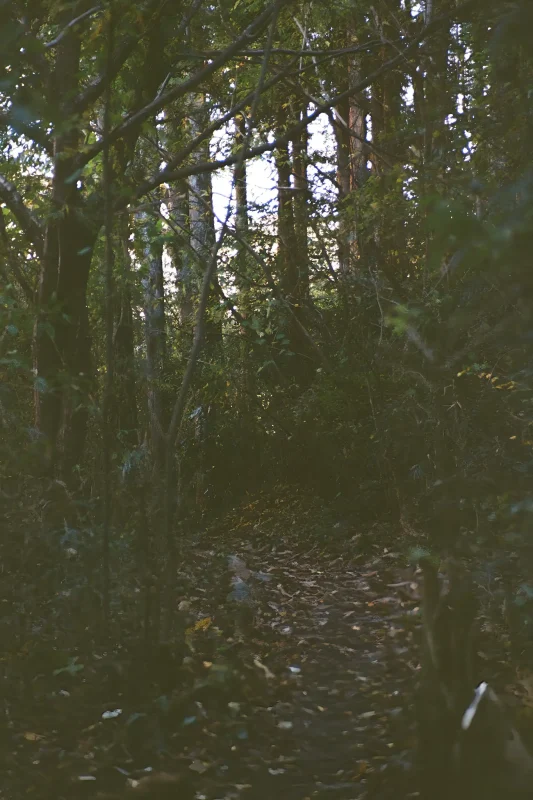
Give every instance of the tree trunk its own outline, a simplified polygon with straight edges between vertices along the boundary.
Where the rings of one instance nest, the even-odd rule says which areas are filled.
[[[74,466],[80,462],[84,447],[88,415],[87,397],[93,380],[93,372],[87,308],[87,285],[93,248],[96,240],[97,230],[83,214],[79,190],[73,177],[74,159],[71,154],[77,151],[80,139],[79,130],[72,128],[57,134],[54,139],[54,158],[52,182],[52,211],[47,224],[38,293],[38,307],[33,337],[34,368],[36,377],[35,406],[36,426],[46,438],[50,467],[57,467],[67,481],[71,481]],[[73,30],[68,32],[57,47],[51,89],[51,103],[57,97],[65,101],[77,88],[81,47],[79,37]],[[69,22],[68,11],[61,15],[61,23]]]
[[[372,87],[370,111],[373,150],[370,154],[373,174],[378,177],[379,205],[379,216],[374,219],[373,230],[368,231],[367,246],[372,257],[371,268],[377,273],[382,270],[395,291],[396,299],[402,299],[401,278],[407,271],[408,260],[405,253],[405,243],[401,240],[402,232],[397,223],[404,202],[402,182],[397,180],[407,155],[401,147],[401,125],[403,74],[401,69],[387,71]],[[384,42],[392,41],[398,32],[391,21],[402,20],[406,12],[402,10],[399,0],[386,0],[386,7],[381,11],[374,11],[375,34]],[[385,62],[389,56],[388,48],[384,46],[378,53],[379,60],[375,67]]]
[[[309,302],[309,260],[307,226],[308,222],[308,206],[309,190],[307,176],[307,156],[308,134],[307,129],[303,129],[300,134],[293,142],[294,203],[294,222],[297,257],[298,278],[297,289],[298,302],[305,304]],[[307,106],[305,105],[298,113],[299,122],[307,115]]]
[[[291,183],[292,165],[288,147],[278,149],[276,157],[276,164],[278,175],[278,267],[282,289],[286,298],[292,298],[297,292],[299,275],[297,261],[298,256],[292,198],[292,187]]]
[[[191,338],[194,309],[194,298],[197,292],[196,267],[191,251],[189,237],[187,233],[189,209],[188,194],[182,187],[171,185],[168,191],[167,201],[169,217],[174,229],[174,236],[168,250],[175,276],[175,283],[177,295],[177,312],[182,332],[189,344]]]
[[[46,437],[51,466],[58,466],[65,479],[69,479],[74,466],[79,463],[83,452],[88,415],[87,396],[93,381],[93,371],[87,307],[87,288],[92,252],[97,234],[80,221],[77,208],[64,209],[64,205],[75,200],[71,189],[65,190],[64,162],[58,162],[54,171],[54,200],[58,207],[62,207],[63,219],[49,222],[46,233],[45,248],[38,293],[38,309],[33,338],[34,366],[36,378],[35,404],[36,426]]]
[[[249,227],[248,222],[248,196],[246,167],[246,163],[244,160],[241,166],[237,165],[235,171],[236,220],[236,230],[239,235],[246,239]],[[235,120],[235,144],[237,152],[243,146],[246,135],[246,121],[244,115],[240,113]],[[244,251],[240,244],[239,263],[243,260],[242,256]]]
[[[295,357],[292,364],[291,375],[301,386],[309,381],[314,365],[314,355],[302,330],[305,317],[305,307],[309,297],[309,278],[306,245],[301,253],[299,245],[305,235],[307,245],[307,228],[301,215],[302,207],[297,207],[296,212],[294,198],[295,190],[291,183],[291,178],[295,171],[294,161],[290,156],[288,147],[277,150],[276,162],[278,174],[278,268],[282,293],[289,307],[286,313],[286,329]],[[298,176],[294,181],[302,191],[305,178],[303,147],[306,139],[304,135],[299,141],[296,150]]]
[[[364,243],[359,223],[358,202],[357,191],[363,187],[368,175],[367,165],[368,149],[366,145],[366,99],[362,96],[352,96],[336,107],[334,129],[337,145],[337,166],[338,198],[340,220],[339,225],[339,242],[338,246],[340,270],[342,278],[352,279],[356,274],[356,264],[363,255]],[[354,57],[349,62],[348,75],[341,84],[340,90],[345,91],[358,83],[361,77],[361,71],[358,59]],[[355,36],[349,35],[348,40],[352,44]]]
[[[256,376],[251,364],[253,345],[243,328],[239,340],[239,361],[240,365],[237,400],[238,424],[238,445],[233,452],[234,480],[237,486],[237,491],[244,491],[254,486],[259,474],[259,466],[257,440],[252,404],[252,400],[256,395]],[[236,233],[247,242],[250,234],[246,161],[240,167],[235,169],[235,200],[236,206],[235,219]],[[250,265],[250,260],[245,246],[237,242],[238,252],[235,282],[239,290],[239,310],[243,318],[247,319],[250,315],[248,270]],[[243,113],[235,118],[235,148],[238,152],[245,142],[246,132],[246,121]]]
[[[425,120],[424,137],[424,164],[432,185],[435,180],[442,181],[446,167],[448,167],[448,153],[450,145],[449,129],[446,123],[447,116],[455,112],[455,97],[452,97],[448,83],[448,59],[451,42],[450,26],[444,26],[432,38],[428,56],[425,64],[424,87],[424,116]],[[438,0],[438,2],[427,3],[426,16],[444,13],[449,11],[454,0]]]
[[[195,256],[197,275],[201,274],[212,256],[216,240],[212,204],[211,174],[206,173],[189,177],[189,205],[190,247]],[[197,447],[199,461],[196,473],[196,506],[201,511],[205,510],[215,479],[213,470],[214,460],[214,430],[216,422],[216,410],[213,399],[216,389],[211,375],[209,380],[211,391],[210,396],[202,398],[198,404],[195,418]],[[211,285],[210,301],[205,324],[205,361],[208,363],[216,358],[217,351],[222,341],[222,324],[217,315],[212,313],[217,308],[219,295],[218,279],[215,273]],[[205,123],[205,105],[203,96],[196,96],[193,101],[189,122],[191,135],[196,137]],[[193,155],[198,162],[205,161],[209,154],[208,142]]]
[[[164,468],[165,460],[165,451],[164,432],[166,428],[163,394],[163,381],[165,362],[166,342],[163,269],[163,248],[161,243],[156,240],[156,232],[153,218],[142,212],[139,216],[144,267],[148,272],[143,280],[145,328],[146,332],[146,366],[148,411],[150,439],[154,464],[158,472]]]
[[[127,216],[123,215],[120,219],[120,231],[119,256],[118,261],[121,273],[118,289],[117,320],[114,339],[116,387],[114,408],[115,428],[119,433],[123,444],[129,449],[133,448],[137,443],[138,416],[137,412],[135,367],[133,313],[131,295],[131,261],[129,249],[129,228]]]

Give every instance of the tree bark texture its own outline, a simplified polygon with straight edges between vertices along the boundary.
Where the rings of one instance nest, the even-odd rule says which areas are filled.
[[[337,146],[337,172],[339,215],[339,237],[338,250],[341,276],[346,279],[354,277],[357,261],[363,253],[363,238],[360,230],[357,192],[363,187],[368,175],[367,165],[368,151],[366,144],[366,115],[367,99],[361,95],[352,95],[335,108],[334,129]],[[349,60],[348,75],[341,81],[340,90],[345,91],[356,86],[361,78],[361,70],[358,58],[354,57]],[[353,43],[354,36],[348,30],[348,41]]]
[[[204,271],[214,252],[216,239],[212,206],[212,195],[211,176],[208,172],[189,177],[189,208],[190,246],[196,261],[196,273],[199,277]],[[211,395],[205,398],[199,398],[195,420],[198,463],[195,480],[196,486],[196,504],[199,509],[205,508],[208,499],[206,494],[213,481],[214,444],[212,434],[216,424],[216,408]],[[219,296],[218,279],[215,271],[212,277],[207,312],[205,320],[205,342],[204,349],[206,362],[214,361],[215,353],[222,341],[222,323],[216,312]],[[198,95],[193,98],[189,120],[190,132],[193,137],[197,136],[205,124],[205,111],[204,96]],[[209,145],[207,141],[193,156],[200,163],[209,157]],[[211,379],[211,390],[216,392],[216,387]],[[206,478],[211,471],[211,479]]]
[[[73,468],[80,461],[84,446],[88,415],[87,396],[93,381],[93,370],[86,295],[91,259],[97,232],[83,208],[75,174],[74,158],[80,139],[74,121],[70,127],[67,119],[64,130],[54,137],[54,158],[52,184],[52,210],[46,225],[44,250],[38,292],[38,308],[33,336],[34,370],[36,378],[35,405],[36,426],[46,438],[50,463],[59,467],[66,480],[71,477]],[[77,90],[81,46],[79,36],[70,31],[57,47],[50,95],[66,100]]]

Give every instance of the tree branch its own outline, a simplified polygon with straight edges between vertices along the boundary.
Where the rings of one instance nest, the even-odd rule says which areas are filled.
[[[215,245],[204,273],[200,294],[200,299],[196,315],[193,341],[187,365],[173,410],[171,419],[166,436],[168,452],[169,457],[173,458],[173,449],[181,423],[187,399],[189,389],[201,349],[205,330],[205,322],[207,306],[211,289],[211,283],[216,270],[218,254],[223,243],[227,229],[223,227]]]
[[[78,114],[82,114],[91,105],[95,103],[103,93],[107,84],[109,74],[106,69],[102,74],[98,76],[81,91],[71,102],[66,104],[65,113],[68,116]],[[131,37],[124,42],[117,49],[117,53],[113,59],[110,76],[111,82],[117,76],[125,62],[134,51],[138,43],[138,38]]]
[[[102,6],[98,5],[86,11],[70,21],[54,39],[44,45],[48,49],[56,47],[65,37],[71,29],[86,18],[93,15],[102,10]]]
[[[107,64],[103,72],[95,78],[74,98],[65,107],[65,115],[69,115],[82,114],[90,105],[95,103],[102,95],[106,87],[108,80],[112,81],[116,78],[122,67],[139,43],[139,36],[131,36],[126,38],[121,44],[115,48],[111,64]],[[148,30],[158,17],[155,11],[151,21],[147,28]],[[154,8],[159,4],[159,0],[152,0],[150,5]]]
[[[0,200],[2,200],[15,217],[25,234],[31,242],[40,258],[42,257],[44,248],[43,236],[41,223],[25,204],[15,185],[2,175],[0,175]]]
[[[250,24],[238,38],[223,51],[220,55],[191,77],[168,91],[158,96],[144,107],[132,115],[110,132],[109,139],[111,143],[123,137],[133,128],[156,114],[170,103],[193,91],[237,53],[245,43],[255,38],[262,30],[276,11],[294,0],[276,0],[270,5]],[[76,168],[81,169],[103,150],[103,139],[81,154],[76,163]]]
[[[305,129],[322,114],[327,113],[342,101],[365,90],[376,80],[407,58],[414,49],[434,31],[454,15],[450,12],[436,18],[429,26],[424,27],[416,37],[401,51],[355,85],[318,105],[313,112],[287,130],[283,135],[274,140],[246,150],[243,159],[248,160],[288,145],[301,131]],[[214,172],[237,163],[242,154],[233,154],[221,160],[196,163],[175,170],[176,162],[190,152],[188,145],[172,161],[169,165],[139,187],[131,199],[137,200],[162,183],[184,179],[192,175]],[[476,0],[468,0],[454,11],[458,13],[475,4]],[[237,113],[235,107],[232,113]]]
[[[254,89],[222,116],[214,120],[200,133],[170,159],[166,158],[167,164],[165,170],[169,173],[178,167],[206,138],[210,138],[215,131],[221,128],[224,124],[232,119],[252,102],[257,93],[257,89]],[[122,208],[143,196],[162,183],[164,179],[159,180],[158,176],[162,173],[157,173],[155,177],[140,185],[131,198],[125,198],[118,202],[117,208]],[[285,77],[289,74],[296,60],[296,59],[283,70],[264,83],[262,87],[263,92],[280,82]],[[152,187],[152,180],[155,182]]]
[[[305,49],[297,50],[286,48],[272,48],[271,55],[287,55],[294,56],[298,58],[307,57],[325,56],[328,58],[337,57],[341,55],[352,54],[383,46],[382,40],[374,40],[361,45],[356,45],[348,47],[335,49],[321,50]],[[221,53],[220,49],[202,52],[186,53],[187,57],[202,60],[215,57]],[[263,56],[266,50],[253,48],[246,50],[242,50],[235,54],[239,57],[246,57]]]

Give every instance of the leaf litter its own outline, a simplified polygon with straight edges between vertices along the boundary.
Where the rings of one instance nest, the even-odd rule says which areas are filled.
[[[178,603],[186,631],[184,652],[177,655],[175,684],[161,695],[157,682],[131,690],[126,675],[112,686],[102,681],[102,653],[74,654],[50,674],[50,685],[17,708],[8,704],[9,730],[4,767],[13,796],[41,798],[116,797],[133,785],[154,786],[158,774],[168,790],[172,780],[192,780],[192,790],[177,782],[170,796],[213,799],[282,797],[286,800],[320,797],[348,800],[414,797],[411,767],[413,738],[412,699],[417,668],[413,636],[417,623],[418,586],[415,573],[369,536],[363,548],[359,530],[340,548],[316,544],[316,515],[310,514],[306,499],[289,497],[273,506],[268,500],[240,509],[184,544],[183,555],[189,587]],[[122,648],[115,648],[110,661],[119,661]],[[162,789],[153,788],[153,798],[167,796]]]

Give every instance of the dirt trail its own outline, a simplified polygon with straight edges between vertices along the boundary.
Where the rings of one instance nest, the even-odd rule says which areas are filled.
[[[412,746],[410,707],[416,678],[412,640],[416,587],[389,567],[390,558],[372,558],[372,564],[348,564],[342,558],[330,559],[312,552],[304,557],[286,549],[258,557],[248,551],[246,564],[252,569],[266,569],[272,580],[256,588],[257,636],[267,633],[271,638],[271,668],[287,675],[292,688],[289,700],[274,707],[270,712],[279,718],[279,743],[274,743],[269,753],[257,752],[258,762],[251,767],[256,776],[250,780],[249,798],[281,797],[287,800],[319,797],[339,799],[408,797],[414,788],[409,770]]]
[[[147,768],[156,772],[191,775],[198,799],[213,800],[303,800],[309,798],[396,800],[413,796],[411,703],[416,679],[416,650],[412,640],[416,623],[417,587],[409,570],[398,570],[399,557],[373,547],[369,553],[334,558],[314,547],[305,554],[289,547],[264,544],[259,549],[246,538],[222,542],[199,536],[184,555],[184,563],[192,565],[188,572],[188,606],[199,640],[217,627],[216,589],[223,585],[229,556],[249,589],[254,625],[235,652],[226,632],[216,634],[212,656],[197,650],[197,664],[211,677],[219,661],[236,655],[226,684],[218,686],[200,700],[183,685],[162,704],[155,687],[152,698],[141,702],[136,693],[111,696],[110,690],[99,686],[97,653],[79,672],[45,680],[45,688],[22,706],[7,701],[11,719],[5,750],[6,798],[93,798],[100,792],[121,792],[128,780]],[[240,683],[231,676],[239,672]]]

